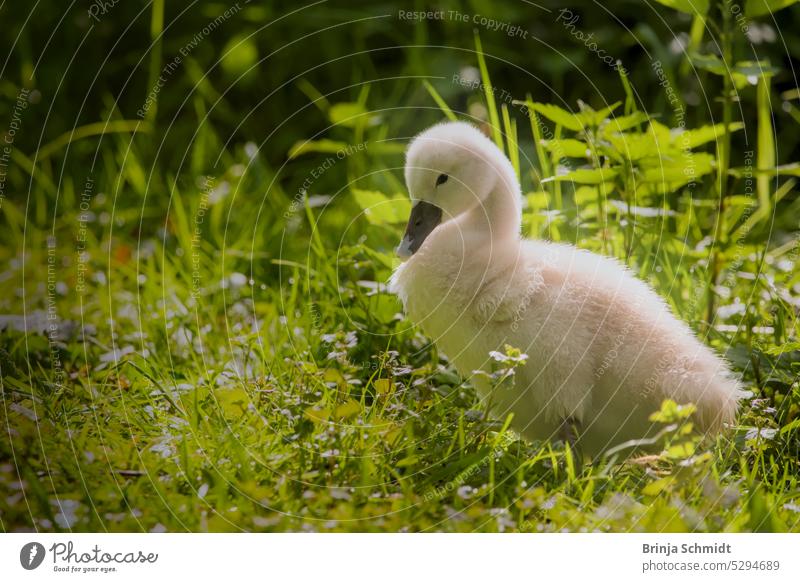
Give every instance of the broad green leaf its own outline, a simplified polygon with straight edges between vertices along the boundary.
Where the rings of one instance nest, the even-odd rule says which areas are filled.
[[[644,112],[636,111],[628,115],[610,118],[602,125],[602,129],[605,134],[620,133],[632,128],[648,120],[648,117]]]
[[[657,531],[662,534],[671,533],[688,533],[690,529],[679,508],[671,505],[661,504],[652,504],[647,510],[642,518],[638,520],[638,526],[645,531]]]
[[[537,191],[535,192],[530,192],[526,194],[528,205],[531,209],[538,210],[547,208],[550,206],[549,197],[549,193],[542,191]]]
[[[586,125],[593,126],[598,126],[609,117],[609,116],[615,109],[621,105],[621,102],[616,102],[600,110],[595,110],[589,106],[580,102],[581,111],[575,115]]]
[[[780,434],[783,435],[795,430],[800,430],[800,417],[783,426],[780,431]]]
[[[335,383],[340,386],[346,386],[346,380],[340,371],[334,368],[328,368],[324,370],[323,377],[325,382],[331,382]]]
[[[684,131],[673,136],[672,141],[675,146],[684,149],[691,149],[714,140],[723,135],[724,131],[724,124],[717,124],[715,125],[707,125],[696,129]],[[739,130],[745,127],[743,123],[736,122],[729,124],[728,128],[731,133]]]
[[[554,139],[550,140],[543,140],[542,142],[546,149],[557,158],[568,157],[574,157],[585,158],[591,155],[590,149],[586,143],[575,139]]]
[[[348,143],[326,139],[313,141],[299,141],[294,144],[289,151],[289,158],[293,159],[301,155],[308,153],[337,153],[346,150]]]
[[[710,173],[713,169],[714,156],[705,152],[694,153],[688,152],[678,158],[671,160],[646,161],[641,164],[640,180],[645,183],[659,183],[663,182],[671,185],[674,189]]]
[[[671,476],[669,477],[665,477],[654,481],[645,486],[642,490],[642,494],[648,496],[656,496],[660,494],[665,490],[669,488],[676,478]]]
[[[308,407],[304,412],[304,416],[308,419],[315,423],[321,423],[327,421],[331,414],[330,409],[326,408],[320,408]]]
[[[584,124],[580,118],[575,114],[569,112],[555,105],[543,103],[538,103],[527,101],[527,106],[551,121],[573,131],[580,131],[584,128]]]
[[[554,181],[569,181],[582,184],[600,184],[606,181],[612,180],[618,173],[616,169],[612,168],[599,168],[587,169],[581,168],[569,172],[543,181],[543,182]]]
[[[698,14],[703,15],[708,12],[709,4],[709,0],[656,0],[661,4],[670,8],[689,14]]]
[[[651,422],[668,423],[673,422],[676,418],[676,412],[677,404],[671,400],[666,400],[662,402],[660,410],[650,414],[649,419]]]
[[[687,418],[696,411],[696,406],[692,404],[679,405],[674,401],[670,399],[664,399],[661,404],[660,410],[651,414],[648,419],[653,422],[666,423],[672,423]]]
[[[733,71],[735,75],[740,75],[747,78],[748,82],[752,85],[756,84],[756,80],[765,77],[771,77],[780,72],[779,68],[770,65],[769,61],[740,61],[734,64]]]
[[[720,76],[726,74],[727,68],[719,56],[707,54],[692,54],[689,56],[692,64],[698,68]]]
[[[800,352],[800,342],[796,341],[792,342],[791,341],[778,345],[769,347],[765,351],[765,353],[775,356],[781,356],[781,355],[795,351]],[[800,423],[800,418],[799,416],[797,422]]]
[[[670,128],[663,124],[655,120],[651,120],[647,131],[652,134],[658,143],[663,147],[670,143],[671,139],[671,135]]]
[[[381,395],[386,395],[394,390],[394,382],[389,379],[382,378],[375,380],[373,384],[377,393]]]
[[[351,399],[335,408],[334,417],[341,419],[348,419],[358,415],[362,409],[360,403],[355,400]]]
[[[397,312],[397,304],[394,297],[385,292],[376,292],[369,295],[371,298],[367,308],[373,321],[379,324],[388,325],[396,320]]]
[[[582,206],[597,202],[598,192],[598,188],[591,186],[582,186],[577,188],[574,194],[574,201],[577,206]]]
[[[647,133],[631,133],[615,134],[609,137],[609,142],[616,152],[633,161],[641,159],[665,154],[664,148],[659,149],[659,144],[658,144],[652,131]]]
[[[389,198],[381,192],[369,190],[354,189],[352,191],[355,199],[358,204],[363,210],[365,215],[370,222],[374,224],[390,224],[403,223],[407,220],[411,210],[410,202],[407,198],[398,196],[393,198]]]
[[[242,415],[246,410],[251,401],[250,396],[243,388],[232,388],[230,389],[217,390],[215,393],[216,400],[225,415],[229,417]]]
[[[796,3],[799,0],[747,0],[745,10],[746,16],[751,18],[773,13]]]
[[[236,35],[224,46],[222,59],[220,64],[222,69],[230,76],[239,76],[247,74],[249,75],[255,72],[254,67],[258,61],[259,55],[257,47],[251,36]]]
[[[347,127],[354,127],[358,122],[359,117],[367,113],[366,109],[361,103],[355,102],[343,102],[332,105],[328,112],[328,116],[331,123],[335,125],[341,125]]]
[[[736,88],[741,89],[749,85],[755,85],[759,77],[772,76],[780,70],[770,66],[768,62],[760,61],[743,61],[736,63],[731,67],[727,66],[721,58],[715,55],[703,54],[695,54],[690,54],[690,60],[694,66],[700,69],[705,70],[719,76],[724,76],[730,74]]]
[[[687,458],[694,454],[695,450],[695,445],[690,441],[686,441],[670,446],[666,451],[666,457],[673,459],[682,459]]]

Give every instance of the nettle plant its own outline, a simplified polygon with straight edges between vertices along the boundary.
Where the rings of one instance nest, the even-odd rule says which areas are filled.
[[[713,289],[719,280],[723,265],[730,260],[729,249],[758,223],[767,219],[772,213],[776,204],[791,190],[795,183],[792,179],[778,186],[777,179],[782,176],[800,176],[800,164],[794,163],[778,166],[771,101],[771,79],[778,71],[768,60],[760,59],[750,38],[753,19],[764,17],[771,18],[775,12],[795,4],[798,0],[681,0],[656,0],[661,4],[692,16],[692,23],[685,52],[686,57],[680,66],[680,72],[684,77],[692,71],[702,83],[701,72],[722,79],[721,105],[722,133],[716,141],[716,192],[718,199],[715,229],[719,240],[710,258],[706,308],[706,318],[711,321],[715,307],[715,294]],[[754,164],[747,158],[744,167],[732,168],[731,134],[734,130],[733,117],[738,105],[754,89],[757,119],[757,135]],[[738,179],[756,175],[757,207],[745,223],[734,229],[730,225],[728,209],[736,201],[734,189]],[[717,53],[702,50],[704,46],[719,48]],[[713,42],[703,44],[708,35]]]
[[[547,207],[552,203],[561,208],[561,183],[568,182],[575,185],[574,202],[579,209],[578,217],[583,222],[594,219],[601,228],[608,222],[610,215],[628,216],[628,225],[633,225],[636,217],[666,216],[673,212],[667,195],[682,188],[693,188],[699,180],[713,172],[717,161],[714,154],[695,150],[717,139],[726,129],[722,124],[709,125],[690,130],[681,127],[671,128],[635,108],[630,98],[619,115],[620,101],[598,111],[581,102],[578,112],[573,113],[551,104],[539,103],[528,100],[522,103],[528,108],[541,166],[543,189],[527,194],[528,202],[534,209]],[[555,125],[553,135],[561,137],[542,138],[542,125],[539,115]],[[742,124],[730,123],[727,131],[741,130]],[[629,247],[630,229],[625,229],[626,236],[625,247]]]

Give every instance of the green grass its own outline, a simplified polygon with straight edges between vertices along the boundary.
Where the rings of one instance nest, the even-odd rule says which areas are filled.
[[[253,221],[261,200],[256,180],[236,177],[235,162],[246,162],[244,152],[230,153],[229,192],[203,214],[201,247],[191,242],[203,190],[190,184],[174,190],[164,236],[139,239],[92,227],[84,292],[78,293],[77,214],[66,212],[56,224],[58,270],[55,294],[61,336],[54,350],[42,332],[4,330],[0,347],[3,398],[2,419],[12,438],[2,440],[0,516],[4,530],[171,530],[569,531],[594,530],[701,531],[786,530],[798,527],[798,404],[795,293],[798,272],[783,261],[796,261],[796,243],[767,248],[758,240],[748,241],[719,308],[741,300],[748,310],[715,319],[726,331],[711,331],[707,339],[731,357],[758,399],[744,405],[739,426],[724,439],[677,458],[666,453],[644,465],[613,459],[584,464],[556,444],[526,443],[506,429],[501,419],[485,418],[471,386],[463,384],[428,341],[398,316],[398,301],[370,282],[384,282],[391,268],[391,244],[400,233],[397,226],[357,218],[357,230],[369,234],[368,242],[342,244],[332,225],[345,216],[326,217],[319,208],[298,208],[287,224],[296,223],[292,253],[280,259],[280,237],[271,220]],[[638,219],[633,237],[637,242],[629,260],[700,330],[704,299],[695,297],[707,255],[693,233],[703,208],[679,197],[676,216]],[[25,265],[16,256],[2,282],[2,312],[20,310],[15,292],[25,275],[27,313],[48,309],[46,229],[27,227]],[[587,208],[565,207],[545,227],[537,208],[526,211],[530,230],[560,229],[561,237],[595,249],[600,231],[622,258],[626,226],[614,220],[602,226],[582,218],[580,231],[571,227]],[[138,222],[139,208],[115,209],[110,195],[92,202],[98,223],[107,219],[117,233]],[[24,226],[7,205],[9,243],[21,250]],[[104,170],[128,180],[123,190],[132,191],[133,152],[121,164]],[[98,177],[95,192],[112,192],[115,186]],[[255,159],[247,174],[268,173]]]
[[[636,461],[617,456],[587,462],[559,443],[526,442],[508,429],[508,419],[491,417],[435,346],[400,315],[401,306],[383,287],[396,261],[392,253],[409,210],[402,183],[402,144],[395,140],[445,117],[462,116],[434,80],[412,80],[412,93],[428,100],[413,128],[394,126],[373,100],[368,83],[355,87],[352,102],[341,94],[324,97],[307,79],[299,82],[317,114],[336,127],[322,135],[294,135],[283,168],[271,166],[253,144],[228,145],[221,123],[206,116],[218,94],[193,95],[184,114],[197,131],[180,170],[155,156],[160,132],[133,125],[112,110],[109,127],[92,125],[51,142],[47,154],[54,159],[67,147],[99,162],[60,175],[57,167],[16,154],[22,179],[32,179],[30,199],[7,197],[0,210],[0,314],[0,368],[0,423],[8,437],[0,438],[0,526],[1,530],[80,531],[787,531],[800,529],[800,343],[798,339],[800,203],[789,168],[778,183],[758,172],[776,163],[776,151],[758,152],[750,167],[742,151],[728,152],[720,179],[717,142],[727,149],[738,126],[697,126],[689,154],[669,137],[669,110],[658,120],[642,115],[629,98],[623,112],[585,107],[570,112],[528,97],[529,116],[516,104],[495,102],[487,63],[479,44],[476,60],[485,81],[472,100],[485,104],[493,137],[514,161],[525,190],[524,234],[564,241],[620,258],[653,286],[703,339],[730,360],[755,398],[743,403],[737,425],[712,443],[672,427],[692,410],[666,404],[658,417],[665,427],[662,452]],[[692,188],[671,172],[691,155],[702,170]],[[769,123],[769,83],[758,82],[759,123]],[[657,177],[637,154],[660,156]],[[771,134],[759,124],[759,147],[772,147]],[[80,207],[88,176],[92,178],[86,217]],[[570,179],[556,171],[562,158],[569,158]],[[152,53],[151,72],[159,70],[160,53]],[[154,39],[164,15],[153,16]]]

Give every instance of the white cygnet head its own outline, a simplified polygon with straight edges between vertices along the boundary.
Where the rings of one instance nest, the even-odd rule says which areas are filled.
[[[439,224],[456,218],[484,203],[501,178],[497,157],[507,164],[507,160],[491,141],[472,125],[461,122],[449,122],[434,126],[421,133],[411,143],[406,154],[405,181],[414,205],[404,237],[396,252],[402,257],[409,257],[417,251],[426,238]]]

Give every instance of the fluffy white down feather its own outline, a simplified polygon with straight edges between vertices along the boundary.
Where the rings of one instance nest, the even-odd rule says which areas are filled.
[[[615,260],[567,245],[520,239],[520,188],[510,163],[494,144],[473,127],[464,123],[446,123],[432,127],[415,138],[407,153],[406,180],[412,197],[444,209],[442,223],[431,232],[417,251],[393,273],[389,288],[400,297],[407,314],[442,349],[463,376],[470,377],[475,370],[490,370],[489,352],[509,344],[527,353],[528,361],[518,369],[512,389],[501,386],[490,395],[490,387],[481,376],[473,376],[480,394],[492,402],[494,414],[515,413],[511,427],[531,439],[558,438],[565,419],[576,419],[580,426],[580,446],[591,455],[626,441],[654,435],[655,428],[647,418],[665,398],[697,404],[696,424],[710,434],[733,422],[742,391],[725,362],[699,340],[686,324],[677,319],[658,295]],[[450,178],[444,186],[434,184],[442,173]]]

